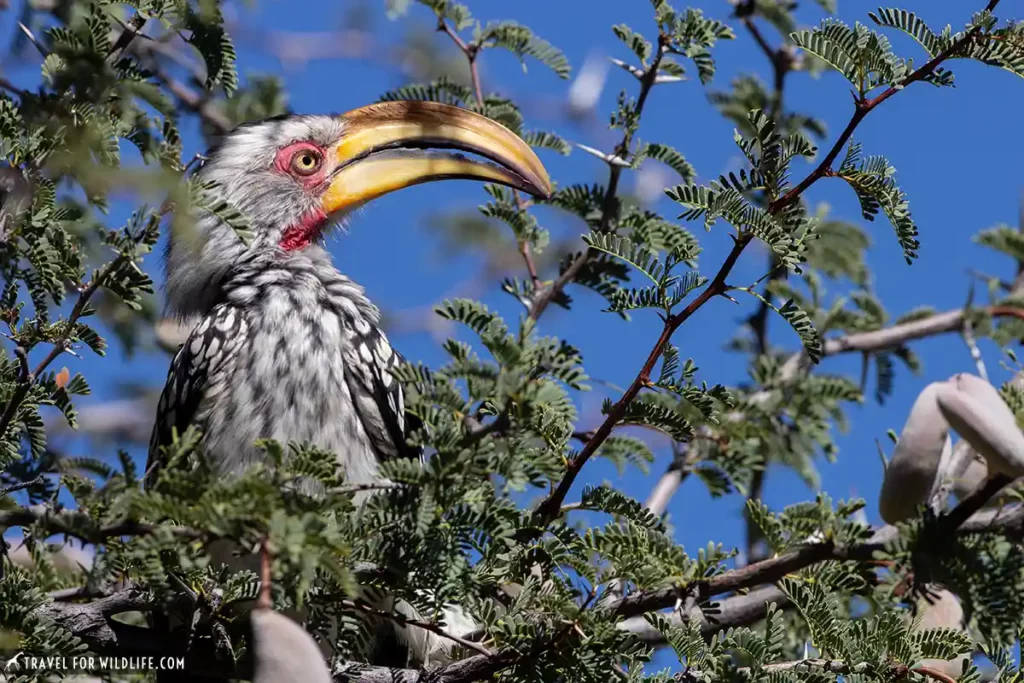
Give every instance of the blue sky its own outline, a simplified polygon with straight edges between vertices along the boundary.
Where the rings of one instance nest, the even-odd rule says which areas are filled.
[[[1012,277],[1013,263],[970,242],[975,231],[1002,222],[1015,223],[1019,199],[1020,111],[1024,110],[1024,84],[1006,71],[957,61],[955,90],[916,85],[885,103],[862,124],[857,134],[867,153],[885,153],[895,166],[921,232],[920,259],[907,267],[886,220],[866,224],[874,242],[870,254],[875,290],[894,316],[923,304],[944,310],[965,304],[972,268]],[[391,313],[433,305],[477,271],[475,259],[437,260],[438,240],[424,221],[427,213],[472,208],[486,199],[478,184],[460,181],[415,187],[376,201],[354,221],[348,234],[330,242],[339,269],[367,287],[372,298]],[[925,370],[918,378],[898,368],[895,394],[882,407],[871,401],[850,410],[851,432],[838,437],[841,453],[837,464],[821,463],[822,487],[835,497],[866,496],[870,521],[879,522],[875,502],[882,475],[875,444],[890,427],[899,431],[915,396],[927,382],[974,368],[960,337],[949,336],[915,343]],[[632,58],[610,31],[611,25],[625,22],[648,37],[655,35],[648,3],[607,0],[524,1],[516,3],[469,3],[480,19],[518,19],[565,51],[575,69],[589,56]],[[341,112],[369,103],[404,79],[391,65],[365,60],[320,60],[289,69],[252,40],[238,41],[239,67],[243,75],[274,73],[283,77],[292,110],[299,112]],[[739,163],[731,126],[706,100],[704,87],[695,79],[656,88],[650,98],[639,137],[647,141],[670,143],[685,154],[705,182]],[[580,348],[591,377],[622,387],[630,383],[649,351],[661,326],[654,315],[636,315],[630,324],[603,312],[597,299],[577,289],[575,310],[551,309],[542,320],[542,332],[565,337]],[[527,127],[550,128],[575,142],[609,150],[619,135],[600,126],[581,129],[543,115],[552,102],[564,101],[569,84],[536,63],[528,63],[528,77],[509,53],[484,52],[481,75],[486,88],[529,100]],[[745,362],[721,348],[756,302],[741,299],[739,307],[723,299],[708,304],[677,333],[674,342],[701,367],[700,380],[733,384],[745,378]],[[741,498],[734,496],[711,502],[701,482],[689,479],[668,508],[679,539],[692,551],[712,540],[731,546],[742,542]],[[323,31],[340,26],[349,3],[264,0],[239,12],[242,24],[266,30]],[[168,358],[145,353],[128,360],[115,348],[105,360],[66,358],[66,364],[89,378],[98,401],[116,396],[120,381],[163,383]],[[787,107],[825,119],[832,141],[846,123],[852,107],[846,81],[833,72],[815,80],[798,73],[787,82]],[[724,88],[733,76],[753,70],[768,80],[767,62],[747,33],[738,30],[738,39],[720,44],[715,53],[719,68],[713,87]],[[566,158],[547,152],[540,153],[553,178],[561,183],[605,181],[606,169],[599,160],[578,151]],[[909,0],[900,6],[917,12],[935,29],[950,23],[958,29],[983,1]],[[828,202],[836,216],[861,222],[854,194],[839,181],[823,181],[807,192],[812,203]],[[771,468],[764,500],[774,508],[814,496],[791,472]],[[429,23],[429,11],[413,5],[408,18],[392,23],[385,18],[382,4],[368,4],[374,34],[384,41],[399,40],[409,22]],[[720,223],[708,235],[694,225],[703,242],[702,273],[713,275],[730,245],[727,226]],[[424,333],[394,335],[393,341],[407,357],[436,363],[442,359],[439,341]],[[599,122],[605,121],[622,86],[635,93],[636,81],[624,71],[611,70],[599,106]],[[762,276],[766,254],[760,246],[745,253],[731,280],[743,285]],[[576,238],[583,225],[567,217],[547,212],[537,214],[557,238]],[[631,472],[620,484],[627,492],[643,500],[666,461],[658,461],[648,478]],[[593,391],[580,397],[587,429],[597,425],[599,403],[610,389],[595,381]],[[517,304],[499,290],[497,277],[480,297],[514,320]],[[873,5],[841,0],[839,16],[847,22],[864,21]],[[799,341],[780,317],[771,319],[772,340],[795,349]],[[993,379],[1006,379],[995,345],[981,343]],[[825,371],[860,373],[857,357],[825,360]],[[585,482],[615,478],[614,468],[595,461],[585,470]],[[695,2],[711,16],[726,19],[730,8],[723,0]],[[892,35],[897,51],[921,61],[922,53],[908,38]],[[803,2],[799,16],[810,25],[822,17],[815,3]],[[194,128],[186,133],[186,159],[202,147]],[[1020,18],[1017,4],[1004,1],[1003,17]],[[32,83],[34,68],[12,72],[19,82]],[[677,214],[670,200],[660,199],[655,207],[669,216]],[[0,17],[0,30],[13,29],[11,11]],[[796,162],[792,176],[798,180],[812,167]],[[772,29],[764,27],[771,44],[780,41]],[[160,274],[159,260],[152,256],[148,267]]]

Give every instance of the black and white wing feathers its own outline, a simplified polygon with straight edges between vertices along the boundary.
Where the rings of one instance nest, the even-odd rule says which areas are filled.
[[[156,420],[151,438],[145,477],[146,487],[152,486],[159,468],[163,466],[161,448],[172,444],[175,429],[180,436],[196,420],[201,402],[207,393],[210,376],[234,356],[246,337],[247,321],[240,310],[230,304],[220,304],[198,323],[173,359],[159,403]]]
[[[421,449],[407,445],[406,435],[421,425],[419,419],[405,412],[403,388],[390,373],[403,362],[402,356],[391,347],[384,333],[372,326],[364,335],[353,331],[345,356],[346,366],[345,377],[361,422],[381,460],[397,457],[418,458],[423,457]]]

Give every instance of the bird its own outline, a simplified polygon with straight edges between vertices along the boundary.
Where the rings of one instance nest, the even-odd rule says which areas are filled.
[[[255,445],[259,439],[309,443],[338,456],[348,484],[376,483],[380,464],[391,458],[423,456],[405,442],[413,423],[405,411],[402,388],[391,374],[402,359],[380,327],[380,313],[361,287],[334,267],[323,238],[371,199],[417,184],[448,179],[467,179],[501,184],[543,199],[552,193],[548,173],[532,149],[516,134],[498,122],[464,108],[427,101],[388,101],[365,106],[341,115],[285,115],[243,125],[226,134],[208,151],[195,173],[209,191],[246,217],[249,234],[245,240],[215,212],[197,210],[194,229],[172,231],[165,255],[167,316],[195,324],[172,361],[158,405],[144,481],[151,488],[162,470],[165,448],[191,424],[200,430],[203,454],[219,476],[237,474],[263,461],[266,454]]]

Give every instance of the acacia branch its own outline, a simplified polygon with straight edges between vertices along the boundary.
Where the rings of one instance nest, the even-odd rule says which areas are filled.
[[[673,625],[682,627],[684,619],[695,619],[699,621],[702,635],[706,640],[724,630],[751,625],[765,618],[767,606],[773,603],[781,610],[790,606],[789,598],[776,586],[767,586],[742,594],[732,596],[714,604],[712,608],[705,610],[697,606],[683,614],[679,609],[662,615]],[[643,616],[636,616],[625,619],[618,624],[618,629],[632,633],[650,646],[665,644],[664,634],[649,624]]]
[[[825,544],[804,546],[776,558],[727,572],[682,589],[674,587],[639,593],[619,600],[600,608],[628,618],[618,626],[648,641],[654,638],[637,617],[644,613],[672,607],[696,587],[706,597],[775,582],[787,574],[826,560],[867,560],[900,534],[894,526],[879,528],[865,543],[848,548]],[[127,625],[110,617],[130,611],[146,612],[159,607],[150,593],[133,586],[88,603],[49,602],[35,609],[34,614],[68,630],[95,653],[125,656],[162,656],[168,639],[160,637],[150,629]],[[501,650],[479,655],[431,670],[394,669],[344,661],[334,668],[334,681],[350,683],[468,683],[484,679],[537,653]],[[763,618],[766,606],[770,601],[783,608],[788,601],[778,588],[769,586],[756,589],[747,594],[730,596],[700,615],[702,633],[709,637],[720,630],[751,624]],[[1019,532],[1024,524],[1024,504],[1005,510],[989,510],[974,514],[955,531],[960,534]],[[189,673],[246,678],[251,675],[251,661],[245,656],[238,663],[224,662],[212,648],[204,650],[200,647],[186,653],[186,669]],[[995,492],[968,498],[942,521],[941,533],[951,534],[960,517],[984,503],[981,497]],[[550,641],[538,643],[539,648],[552,646]],[[475,643],[465,643],[466,647],[479,646]],[[693,607],[694,617],[700,608]]]
[[[484,100],[477,59],[481,48],[480,44],[468,44],[447,22],[444,18],[438,18],[437,30],[445,33],[465,56],[470,71],[474,95],[478,107],[483,108]],[[518,239],[518,249],[528,273],[533,287],[535,291],[540,287],[540,281],[537,268],[532,255],[532,247],[530,241],[526,239]],[[517,190],[512,190],[519,211],[525,211],[527,206]]]
[[[976,310],[994,317],[1013,317],[1024,319],[1024,309],[1007,306],[991,306],[972,309],[958,309],[936,314],[919,320],[899,324],[873,331],[856,333],[823,341],[823,356],[830,356],[848,352],[857,352],[870,353],[896,348],[910,341],[952,332],[958,332],[964,329],[966,318],[970,310]]]
[[[51,349],[32,372],[22,378],[9,401],[0,420],[0,438],[6,434],[22,403],[37,379],[58,356],[68,349],[78,321],[82,316],[89,302],[106,280],[128,258],[123,254],[119,254],[116,258],[98,270],[89,284],[83,287],[66,321],[67,331],[65,336],[53,342]],[[27,350],[21,356],[22,364],[27,362]]]
[[[746,14],[742,19],[743,24],[769,60],[772,68],[774,93],[768,111],[769,118],[775,121],[776,128],[781,130],[780,119],[784,113],[783,102],[786,78],[790,72],[793,64],[785,44],[776,49],[771,46],[750,14]],[[769,290],[772,282],[782,277],[784,273],[774,252],[768,252],[768,267],[769,273],[762,298],[755,313],[751,317],[748,323],[755,337],[757,354],[765,354],[768,350],[768,327],[771,310]],[[756,546],[762,535],[745,508],[744,513],[746,529],[746,556],[748,561],[754,558]],[[764,485],[765,469],[758,469],[753,472],[747,496],[748,500],[759,499]],[[745,5],[746,12],[754,13],[753,1]]]
[[[18,526],[40,526],[50,535],[67,535],[88,543],[98,544],[108,539],[123,536],[136,536],[149,535],[164,527],[148,523],[129,520],[103,526],[97,524],[88,513],[75,509],[56,509],[47,505],[40,504],[0,511],[0,529]],[[184,539],[199,539],[205,535],[200,531],[182,526],[167,526],[171,533]]]
[[[130,611],[144,612],[159,608],[151,594],[136,588],[129,588],[94,601],[86,603],[51,602],[36,608],[35,614],[63,627],[82,640],[91,652],[131,657],[148,656],[162,656],[168,654],[160,645],[168,640],[154,634],[151,629],[127,625],[110,617]],[[333,670],[333,679],[339,683],[467,683],[485,679],[531,654],[504,650],[495,653],[479,654],[441,667],[425,670],[380,667],[350,661],[338,663]],[[703,616],[702,631],[709,637],[720,630],[747,625],[763,618],[766,603],[785,604],[786,598],[778,589],[770,588],[722,600],[714,614]],[[195,650],[186,655],[185,671],[191,674],[242,676],[251,675],[251,661],[245,656],[234,666],[218,658],[213,650]],[[642,620],[626,620],[619,626],[645,640],[653,640],[654,636],[641,627]]]
[[[229,118],[212,105],[209,98],[194,91],[184,84],[155,67],[151,66],[155,78],[171,92],[179,101],[185,107],[197,115],[219,134],[224,134],[234,128]]]
[[[118,37],[110,49],[107,54],[108,59],[118,55],[126,49],[144,27],[147,21],[146,17],[139,12],[135,12],[127,24],[121,21],[115,17],[115,20],[122,25],[122,30]]]
[[[474,94],[478,106],[482,107],[484,101],[477,62],[477,58],[480,49],[479,45],[469,44],[459,36],[458,32],[450,26],[444,18],[439,17],[437,26],[437,30],[446,34],[464,55],[467,59],[470,71]]]
[[[620,398],[610,409],[603,423],[568,466],[563,478],[552,491],[538,506],[534,514],[534,524],[540,529],[557,517],[565,498],[583,467],[609,435],[614,427],[624,416],[629,405],[649,382],[654,366],[668,344],[674,332],[708,301],[727,292],[730,288],[726,281],[744,249],[755,237],[749,230],[734,237],[734,245],[711,283],[683,310],[667,319],[660,335],[637,376]],[[867,115],[895,93],[933,72],[936,67],[956,52],[980,30],[978,26],[902,81],[899,88],[891,87],[881,95],[871,100],[859,100],[850,121],[821,163],[795,187],[778,199],[770,203],[767,210],[771,214],[777,214],[799,198],[816,181],[832,173],[831,166],[860,123]],[[988,10],[993,9],[999,0],[990,0]]]
[[[559,296],[567,285],[574,280],[595,252],[588,249],[573,260],[566,270],[545,289],[535,293],[527,317],[536,321],[553,301]],[[640,88],[635,109],[637,120],[641,115],[650,92],[657,81],[658,70],[668,47],[668,37],[659,34],[657,49],[650,65],[640,77]],[[618,184],[623,167],[618,163],[609,163],[609,182],[602,202],[601,213],[596,232],[608,232],[613,216],[616,212]],[[633,133],[627,130],[611,158],[626,158]]]
[[[896,527],[888,525],[878,528],[866,542],[846,547],[823,543],[801,546],[777,557],[748,565],[681,588],[676,586],[640,592],[606,604],[604,608],[626,617],[632,617],[672,607],[678,602],[680,595],[695,591],[708,597],[750,588],[778,581],[787,575],[824,561],[867,561],[900,535]],[[1010,481],[992,481],[977,493],[967,498],[940,520],[935,533],[939,539],[953,534],[966,535],[981,533],[995,533],[1014,534],[1024,529],[1024,505],[1017,505],[1010,509],[989,510],[972,514]]]

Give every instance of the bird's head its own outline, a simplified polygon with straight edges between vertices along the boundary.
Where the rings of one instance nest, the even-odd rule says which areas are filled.
[[[432,102],[400,101],[370,105],[339,116],[288,116],[245,125],[225,135],[198,172],[229,205],[247,217],[253,237],[246,245],[231,228],[212,215],[200,216],[196,229],[172,235],[167,256],[167,291],[170,310],[182,316],[205,312],[216,302],[223,280],[242,259],[327,258],[320,245],[324,230],[370,200],[411,185],[438,180],[464,178],[502,184],[545,198],[552,189],[545,169],[530,147],[507,128],[485,117],[457,107]]]

